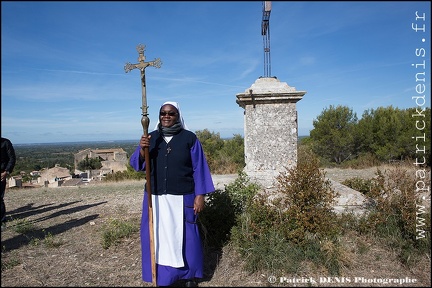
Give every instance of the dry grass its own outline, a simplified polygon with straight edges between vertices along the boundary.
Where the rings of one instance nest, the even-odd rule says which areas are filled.
[[[151,287],[151,283],[141,282],[141,261],[139,233],[135,233],[117,245],[104,249],[102,245],[102,234],[104,225],[112,219],[120,219],[140,222],[143,183],[139,181],[117,183],[92,185],[70,188],[8,189],[5,198],[8,214],[12,220],[7,223],[7,229],[1,232],[2,254],[1,287],[49,286],[56,287],[62,286]],[[205,251],[205,278],[198,284],[202,287],[235,287],[246,286],[250,287],[315,286],[361,286],[365,287],[376,286],[390,287],[401,286],[431,287],[430,255],[425,255],[414,269],[402,266],[391,249],[363,236],[352,234],[341,240],[347,248],[344,256],[345,262],[342,278],[328,282],[330,275],[321,268],[314,267],[312,263],[304,263],[300,275],[275,275],[276,283],[270,284],[268,280],[270,275],[265,272],[250,275],[242,269],[243,261],[229,244],[220,251]],[[402,279],[415,279],[416,283],[410,284],[354,283],[355,277],[362,277],[378,281],[389,278]],[[34,239],[27,238],[16,232],[16,225],[22,221],[33,226]],[[342,171],[333,171],[333,176],[343,178]],[[316,283],[309,284],[306,279],[313,279]],[[293,279],[301,282],[294,285]],[[362,172],[355,171],[356,175]]]

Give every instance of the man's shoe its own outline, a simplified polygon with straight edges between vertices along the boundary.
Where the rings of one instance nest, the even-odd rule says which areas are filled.
[[[193,280],[187,280],[185,283],[185,287],[198,287],[197,282]]]

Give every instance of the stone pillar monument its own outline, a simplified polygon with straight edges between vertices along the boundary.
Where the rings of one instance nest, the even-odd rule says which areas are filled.
[[[286,82],[281,82],[275,77],[259,77],[250,88],[246,89],[244,93],[240,93],[236,95],[237,98],[236,103],[244,109],[245,161],[246,165],[244,171],[251,180],[261,185],[265,188],[272,188],[276,183],[276,178],[280,173],[297,165],[297,152],[298,132],[297,113],[296,104],[306,93],[306,91],[296,91],[295,87],[290,87]]]

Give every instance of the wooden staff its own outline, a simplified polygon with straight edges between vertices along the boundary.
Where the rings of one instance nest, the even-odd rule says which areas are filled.
[[[142,96],[142,115],[141,122],[143,129],[144,136],[148,138],[148,129],[150,121],[148,117],[148,110],[146,94],[145,68],[149,66],[153,66],[157,68],[161,68],[161,62],[159,58],[153,61],[149,62],[145,62],[145,58],[144,54],[145,46],[140,44],[136,47],[139,54],[138,61],[140,62],[136,64],[126,63],[124,68],[126,73],[136,68],[140,69],[141,74]],[[154,239],[153,216],[152,196],[151,189],[151,180],[149,147],[144,147],[146,171],[146,184],[148,207],[149,230],[150,242],[151,267],[152,269],[152,283],[155,288],[157,286],[156,275],[156,263]]]

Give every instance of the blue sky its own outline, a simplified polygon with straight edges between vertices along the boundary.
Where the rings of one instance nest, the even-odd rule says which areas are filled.
[[[237,2],[229,1],[167,2],[163,1],[47,2],[1,1],[1,134],[15,143],[48,143],[55,142],[129,140],[138,139],[142,135],[141,117],[141,91],[139,70],[124,73],[125,62],[138,63],[137,44],[144,44],[146,60],[162,59],[162,68],[146,67],[147,100],[151,131],[156,123],[159,106],[166,101],[179,101],[186,123],[192,131],[207,129],[225,138],[238,134],[244,136],[243,110],[236,102],[236,94],[242,93],[264,74],[263,36],[261,35],[262,1]],[[340,105],[349,107],[360,117],[365,110],[391,106],[403,109],[417,106],[414,100],[417,69],[411,65],[426,60],[427,97],[430,108],[430,58],[431,4],[427,1],[341,2],[273,1],[270,19],[271,75],[307,94],[297,103],[299,136],[309,135],[313,122],[327,107]],[[412,22],[426,26],[426,33],[412,30]],[[425,48],[426,57],[416,57],[415,50]],[[416,10],[421,15],[426,14],[426,21],[416,20]]]

